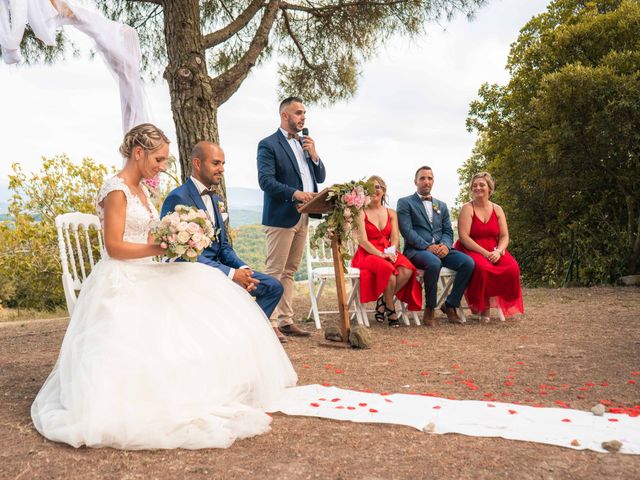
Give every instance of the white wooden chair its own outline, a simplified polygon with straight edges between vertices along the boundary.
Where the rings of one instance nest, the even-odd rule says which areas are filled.
[[[62,280],[69,316],[73,311],[79,291],[91,270],[102,255],[104,250],[104,244],[101,225],[97,215],[74,212],[57,216],[55,220],[62,268]],[[90,234],[90,228],[96,229],[94,233]]]
[[[313,317],[317,329],[321,329],[320,314],[338,314],[339,310],[319,310],[318,304],[327,281],[335,281],[331,246],[328,240],[323,242],[316,248],[312,248],[310,240],[319,222],[311,220],[309,224],[309,228],[306,243],[306,260],[309,291],[311,306],[308,317]],[[347,301],[351,319],[356,318],[359,324],[369,326],[368,319],[360,302],[359,290],[360,274],[359,269],[349,266],[345,270],[345,283],[350,285]]]

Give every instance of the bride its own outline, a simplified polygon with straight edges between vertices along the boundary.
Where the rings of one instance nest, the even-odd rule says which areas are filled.
[[[199,263],[155,263],[150,258],[165,252],[153,242],[150,229],[159,217],[141,180],[152,177],[166,168],[170,142],[160,129],[143,123],[126,134],[120,151],[127,160],[124,169],[104,183],[97,200],[97,211],[103,225],[106,253],[86,281],[76,304],[55,365],[32,405],[31,414],[36,429],[46,438],[74,446],[105,447],[133,449],[228,447],[237,439],[268,432],[271,418],[264,412],[268,405],[298,380],[292,365],[261,310],[250,295],[218,270]]]

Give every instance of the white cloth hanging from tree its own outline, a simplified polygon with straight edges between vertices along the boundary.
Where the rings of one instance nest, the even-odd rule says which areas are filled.
[[[94,40],[97,49],[118,81],[120,92],[123,133],[135,126],[149,121],[149,113],[144,86],[140,73],[141,54],[137,32],[130,26],[109,20],[100,14],[71,4],[63,0],[0,0],[0,44],[3,61],[8,64],[20,63],[23,59],[20,46],[27,24],[31,27],[36,37],[49,46],[55,45],[56,31],[66,25],[71,25],[84,33]]]

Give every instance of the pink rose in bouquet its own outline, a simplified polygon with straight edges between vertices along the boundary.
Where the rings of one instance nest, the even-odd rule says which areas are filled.
[[[166,256],[171,259],[176,258],[181,258],[187,261],[195,262],[204,249],[208,247],[216,236],[214,229],[205,212],[196,208],[182,205],[177,205],[174,212],[168,214],[163,217],[154,231],[156,241],[166,248]]]

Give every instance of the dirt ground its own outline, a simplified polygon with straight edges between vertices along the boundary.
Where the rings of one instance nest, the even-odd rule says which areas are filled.
[[[98,478],[105,479],[255,478],[282,479],[407,479],[424,478],[469,479],[500,478],[537,479],[640,479],[640,456],[588,452],[524,442],[456,435],[431,435],[403,426],[352,423],[275,414],[271,433],[238,442],[228,449],[125,452],[109,449],[74,448],[45,440],[34,429],[28,413],[32,400],[54,364],[67,323],[67,319],[0,322],[0,479]],[[484,399],[487,392],[505,401],[556,406],[557,400],[586,411],[600,401],[615,406],[640,404],[640,288],[594,288],[590,289],[531,289],[525,291],[526,317],[482,325],[472,320],[465,326],[450,325],[444,319],[436,330],[415,326],[392,329],[371,322],[372,348],[368,350],[341,350],[320,346],[321,334],[289,341],[285,347],[299,375],[299,384],[324,383],[346,388],[394,392],[432,392],[460,399]],[[296,311],[307,313],[308,297],[297,295]],[[464,382],[471,378],[480,389],[471,391]]]

